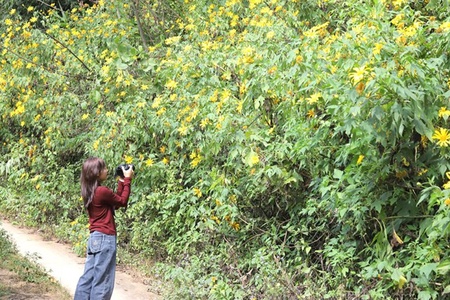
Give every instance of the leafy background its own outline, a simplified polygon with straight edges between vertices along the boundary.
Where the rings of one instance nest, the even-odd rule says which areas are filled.
[[[143,266],[145,260],[153,263],[141,270],[169,283],[163,292],[168,299],[404,299],[442,299],[449,293],[450,167],[448,162],[450,139],[448,125],[450,20],[447,1],[432,0],[420,2],[405,0],[284,0],[225,0],[212,2],[203,0],[60,2],[53,4],[42,1],[3,1],[1,18],[0,121],[1,162],[0,213],[30,226],[50,228],[58,238],[70,242],[81,256],[87,236],[87,220],[79,193],[80,164],[89,156],[100,156],[108,163],[111,174],[119,163],[133,163],[138,169],[128,210],[117,213],[119,241],[122,251],[133,257],[127,262]],[[113,177],[107,185],[115,186]]]

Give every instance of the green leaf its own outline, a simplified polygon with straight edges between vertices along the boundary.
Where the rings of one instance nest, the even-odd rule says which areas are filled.
[[[339,180],[342,179],[343,174],[344,172],[338,169],[334,169],[333,179],[334,178]]]
[[[448,294],[450,293],[450,285],[447,285],[444,290],[442,294],[445,294],[443,295]]]
[[[424,265],[420,268],[420,272],[425,275],[426,278],[428,279],[431,273],[431,272],[436,271],[436,267],[439,265],[436,263],[429,263]]]
[[[445,275],[449,272],[450,268],[450,260],[444,260],[446,261],[441,261],[437,267],[436,266],[436,271],[438,274]]]

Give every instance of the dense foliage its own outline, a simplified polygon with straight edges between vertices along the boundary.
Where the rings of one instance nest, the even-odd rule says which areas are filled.
[[[450,293],[449,260],[450,207],[449,118],[449,69],[450,21],[447,1],[373,0],[316,0],[130,1],[101,1],[66,11],[56,7],[42,12],[29,5],[23,14],[13,9],[5,13],[1,26],[0,110],[1,114],[0,206],[2,214],[14,215],[31,225],[54,224],[60,237],[71,241],[81,254],[84,247],[87,220],[80,201],[78,179],[81,162],[90,155],[103,156],[111,170],[122,161],[137,165],[130,208],[117,214],[120,245],[140,258],[151,257],[173,289],[166,292],[171,298],[232,299],[396,299],[406,298],[439,299]]]

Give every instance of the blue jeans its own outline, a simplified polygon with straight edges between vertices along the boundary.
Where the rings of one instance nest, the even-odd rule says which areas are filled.
[[[84,272],[78,282],[74,297],[74,300],[107,300],[111,299],[114,287],[116,262],[116,235],[107,235],[100,232],[94,231],[89,236],[87,248],[87,255]]]

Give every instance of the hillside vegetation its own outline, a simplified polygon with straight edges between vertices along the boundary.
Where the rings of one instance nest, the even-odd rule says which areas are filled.
[[[156,265],[146,272],[161,275],[167,282],[167,299],[444,299],[450,292],[450,180],[449,147],[450,85],[449,68],[450,22],[448,1],[376,0],[231,0],[103,1],[73,5],[42,5],[43,1],[1,1],[10,9],[1,13],[0,80],[0,212],[32,226],[52,226],[60,239],[70,241],[82,256],[87,235],[87,220],[79,193],[80,164],[89,156],[101,156],[109,164],[110,174],[122,162],[135,164],[137,173],[128,210],[117,212],[119,246],[138,262],[151,259]],[[115,186],[112,177],[107,185]]]

